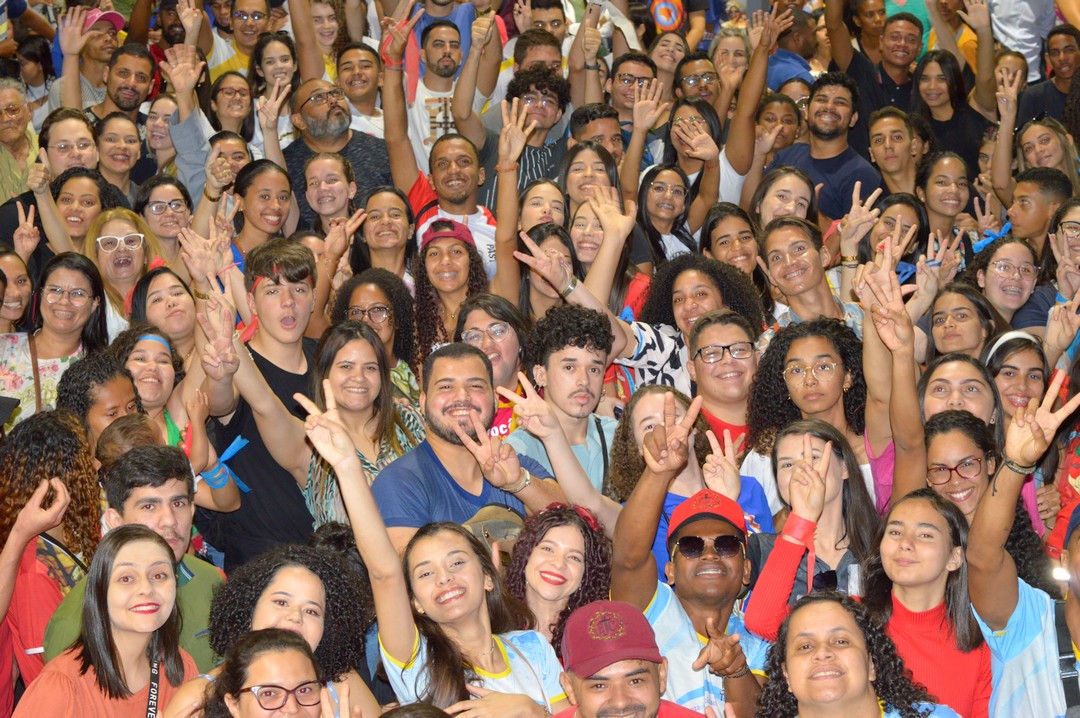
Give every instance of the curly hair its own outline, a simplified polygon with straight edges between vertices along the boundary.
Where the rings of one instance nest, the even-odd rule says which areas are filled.
[[[584,570],[579,587],[568,597],[567,602],[551,626],[551,644],[560,660],[563,635],[567,619],[574,610],[594,601],[607,599],[610,590],[612,545],[595,516],[586,508],[564,504],[552,504],[542,511],[527,518],[523,530],[516,540],[504,580],[510,593],[522,602],[527,602],[526,566],[534,551],[550,530],[562,526],[572,526],[580,532],[584,541]]]
[[[62,480],[72,500],[65,515],[65,528],[68,548],[81,556],[85,563],[90,563],[101,536],[100,517],[100,492],[85,429],[74,415],[66,410],[38,412],[16,425],[0,446],[0,537],[6,541],[19,513],[41,482],[57,476]],[[45,498],[45,504],[51,503],[55,493],[50,489]]]
[[[691,399],[673,387],[651,384],[641,386],[634,393],[625,408],[614,433],[611,446],[609,483],[604,492],[610,498],[623,504],[628,499],[645,468],[645,464],[640,447],[635,439],[633,429],[633,417],[635,408],[640,400],[650,395],[672,393],[677,404],[685,410],[690,406]],[[695,432],[694,451],[697,463],[701,466],[712,451],[706,433],[710,428],[705,418],[699,415],[694,425]]]
[[[391,319],[394,323],[393,359],[404,361],[415,372],[420,364],[416,361],[415,350],[416,335],[413,300],[412,296],[401,278],[387,270],[379,268],[369,268],[349,278],[337,293],[331,313],[331,323],[336,324],[346,321],[352,294],[359,287],[366,284],[374,285],[381,290],[389,302],[391,309]]]
[[[96,401],[97,389],[118,377],[124,377],[132,382],[132,388],[140,413],[142,409],[132,377],[117,357],[113,353],[105,352],[97,354],[90,354],[75,362],[65,371],[57,385],[57,393],[56,408],[70,411],[80,423],[84,434],[89,438],[88,414]]]
[[[972,258],[965,270],[957,280],[978,288],[977,276],[979,271],[988,272],[990,266],[999,250],[1004,247],[1011,244],[1019,244],[1029,251],[1032,257],[1033,263],[1037,268],[1040,266],[1041,258],[1038,252],[1027,240],[1008,234],[995,240]],[[1042,281],[1042,275],[1036,281]]]
[[[316,575],[323,584],[325,592],[324,635],[313,653],[327,678],[339,681],[350,671],[365,661],[364,643],[361,639],[374,622],[375,613],[370,591],[365,592],[356,573],[342,557],[325,550],[299,545],[281,545],[265,553],[258,558],[238,568],[230,575],[229,580],[215,591],[210,610],[209,631],[210,645],[218,655],[225,655],[231,646],[251,630],[256,604],[279,570],[286,567],[302,567]]]
[[[777,432],[790,423],[804,417],[790,396],[784,376],[785,363],[791,346],[798,339],[818,337],[828,340],[839,355],[843,369],[851,379],[851,385],[842,395],[845,418],[851,431],[862,436],[865,430],[866,385],[862,365],[862,346],[852,329],[835,319],[821,318],[789,325],[777,332],[759,361],[748,399],[747,420],[750,447],[762,455],[768,455],[771,451]]]
[[[531,335],[528,339],[528,365],[533,366],[546,366],[551,355],[567,347],[572,347],[598,352],[606,358],[610,352],[614,340],[609,321],[603,313],[588,308],[565,304],[553,307],[535,326]]]
[[[415,285],[416,359],[416,365],[422,365],[436,344],[452,342],[452,337],[448,335],[439,312],[441,300],[437,291],[430,280],[426,266],[426,258],[431,246],[429,243],[413,260],[412,269]],[[466,294],[466,298],[488,291],[488,280],[482,258],[474,245],[465,244],[469,259],[469,267]]]
[[[410,559],[412,552],[420,541],[446,533],[455,535],[464,539],[476,557],[485,576],[492,581],[493,589],[484,593],[492,635],[535,626],[535,618],[527,606],[510,593],[504,583],[487,547],[470,532],[459,524],[448,522],[432,522],[420,528],[406,546],[402,560],[410,602],[413,607],[413,618],[421,638],[427,644],[427,662],[424,671],[427,677],[427,688],[419,700],[441,707],[446,707],[462,700],[469,700],[471,696],[466,686],[480,678],[471,666],[467,665],[459,647],[446,635],[441,626],[427,615],[415,611],[415,597],[411,580]]]
[[[677,257],[658,268],[652,279],[640,314],[639,321],[655,325],[664,324],[676,326],[672,300],[675,282],[682,273],[689,271],[697,271],[709,277],[720,293],[724,306],[744,316],[752,327],[764,328],[765,324],[764,313],[757,291],[748,276],[737,268],[697,254],[685,254]]]
[[[113,355],[124,368],[137,343],[145,336],[159,337],[165,342],[169,349],[174,376],[173,388],[177,387],[185,376],[184,363],[171,340],[164,332],[148,321],[133,323],[116,337],[110,345],[107,352]]]
[[[935,701],[922,686],[913,682],[891,639],[880,624],[875,621],[866,607],[848,596],[835,591],[822,591],[805,596],[798,601],[781,627],[776,642],[769,648],[766,664],[766,672],[769,679],[762,690],[757,716],[761,718],[796,718],[799,713],[798,698],[792,693],[785,673],[788,635],[791,623],[801,609],[811,605],[828,602],[837,603],[849,613],[863,636],[869,660],[874,664],[875,676],[871,682],[877,697],[888,708],[895,710],[903,718],[924,718],[927,714],[926,707],[920,708],[918,704],[931,704]]]

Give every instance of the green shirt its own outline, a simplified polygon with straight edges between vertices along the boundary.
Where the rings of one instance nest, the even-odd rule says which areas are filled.
[[[215,587],[224,582],[221,572],[211,564],[189,555],[184,555],[177,573],[178,583],[177,598],[182,619],[180,646],[191,655],[201,672],[207,672],[216,666],[217,662],[209,643],[208,623],[211,601]],[[70,591],[58,607],[47,626],[44,639],[45,661],[48,662],[69,648],[80,635],[86,580],[84,576]]]

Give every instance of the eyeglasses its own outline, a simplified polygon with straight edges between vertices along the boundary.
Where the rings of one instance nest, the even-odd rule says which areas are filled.
[[[678,539],[672,551],[671,557],[673,561],[676,551],[686,559],[698,559],[704,552],[707,541],[711,541],[714,550],[719,557],[732,557],[743,553],[743,542],[738,536],[730,535],[721,535],[711,539],[698,536],[683,536]]]
[[[251,13],[242,10],[238,10],[233,13],[232,17],[237,20],[244,22],[246,22],[250,20],[254,22],[261,22],[267,18],[267,14],[259,11]]]
[[[687,87],[692,88],[700,84],[711,85],[717,82],[719,78],[717,73],[706,73],[683,76],[682,81]]]
[[[244,98],[248,98],[252,95],[249,90],[243,88],[223,87],[219,89],[219,93],[228,99],[232,99],[237,97]]]
[[[302,109],[306,104],[310,103],[314,105],[319,106],[326,104],[330,100],[341,100],[345,95],[343,90],[339,88],[335,88],[327,91],[313,93],[301,104],[299,109]]]
[[[461,337],[463,342],[475,346],[479,346],[483,341],[485,334],[491,338],[493,342],[501,342],[505,340],[511,330],[510,325],[505,322],[497,322],[492,324],[486,329],[475,329],[463,331]]]
[[[109,236],[109,235],[98,237],[96,241],[100,250],[107,253],[111,253],[117,250],[121,244],[127,249],[133,251],[142,247],[144,240],[144,235],[141,233],[132,233],[122,236]]]
[[[837,362],[830,362],[823,361],[812,364],[802,365],[793,364],[788,366],[784,369],[785,379],[790,382],[801,381],[805,382],[810,376],[819,381],[826,381],[832,377],[837,366]]]
[[[796,107],[800,110],[804,110],[808,107],[809,101],[809,97],[804,97],[795,101]]]
[[[1058,228],[1060,233],[1068,239],[1075,239],[1080,237],[1080,222],[1074,221],[1067,221],[1065,222],[1060,222]]]
[[[56,285],[46,285],[42,290],[44,301],[48,304],[57,304],[66,295],[73,306],[78,307],[84,306],[91,300],[91,295],[85,290],[78,288],[68,290]]]
[[[616,77],[620,84],[627,87],[636,83],[637,87],[645,87],[647,83],[653,80],[653,77],[635,76],[628,73],[620,73],[616,75]]]
[[[168,202],[162,201],[154,201],[147,203],[146,207],[152,215],[161,215],[165,213],[166,209],[170,210],[175,213],[182,213],[188,211],[188,205],[182,200],[176,199]]]
[[[307,707],[320,705],[322,682],[315,680],[302,683],[291,690],[281,686],[271,685],[246,687],[241,689],[241,693],[250,692],[263,710],[278,710],[285,706],[289,696],[293,696],[298,705]]]
[[[743,360],[751,357],[754,349],[753,344],[749,342],[738,342],[726,345],[710,345],[699,348],[695,354],[694,359],[700,358],[703,361],[710,364],[722,361],[726,351],[735,360]]]
[[[676,198],[682,199],[686,197],[688,192],[686,187],[679,185],[671,185],[661,182],[651,182],[650,187],[651,193],[657,196],[661,196],[669,194]]]
[[[365,310],[358,306],[352,306],[348,308],[346,316],[350,320],[356,320],[363,321],[366,317],[372,324],[383,324],[391,315],[391,308],[385,305],[374,305]]]
[[[985,456],[977,458],[968,458],[954,466],[936,466],[927,468],[927,480],[933,485],[943,485],[949,482],[954,472],[961,478],[970,479],[974,479],[979,476],[981,468]]]
[[[995,273],[1004,278],[1011,278],[1017,276],[1024,280],[1034,280],[1038,273],[1037,269],[1033,264],[1016,265],[1007,261],[996,261],[992,263]]]
[[[676,117],[672,119],[672,124],[676,126],[684,123],[688,123],[692,125],[704,121],[701,116],[693,115],[689,116]]]
[[[67,142],[60,142],[48,148],[55,150],[58,154],[65,155],[69,154],[76,149],[80,152],[84,152],[95,146],[91,140],[80,140],[75,143]]]
[[[6,119],[18,119],[23,113],[23,107],[18,105],[9,105],[3,108],[0,108],[0,112]]]
[[[544,109],[552,109],[557,107],[557,101],[544,95],[531,94],[520,97],[522,102],[526,107],[530,107],[537,105]]]

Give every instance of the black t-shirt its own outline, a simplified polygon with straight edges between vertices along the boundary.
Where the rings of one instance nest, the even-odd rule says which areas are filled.
[[[859,90],[858,116],[856,124],[849,132],[848,141],[851,148],[869,161],[869,119],[872,112],[887,106],[894,106],[906,112],[909,110],[913,84],[910,78],[905,84],[896,84],[879,63],[874,65],[862,52],[855,52],[845,73],[857,83]],[[829,69],[838,71],[838,67],[834,61]]]
[[[393,185],[390,169],[386,143],[383,139],[353,130],[350,140],[338,153],[352,164],[357,186],[357,197],[363,197],[373,188],[384,185]],[[298,227],[310,227],[314,225],[315,214],[307,202],[304,175],[304,166],[307,160],[315,154],[301,137],[284,149],[283,153],[292,185],[292,190],[300,210],[300,219]]]
[[[1016,128],[1021,128],[1027,122],[1035,118],[1041,113],[1060,121],[1063,119],[1067,95],[1059,90],[1052,81],[1046,80],[1030,86],[1021,94],[1019,101]]]
[[[969,181],[973,181],[979,174],[978,155],[982,137],[989,123],[983,116],[968,106],[964,106],[953,114],[952,118],[946,121],[930,120],[931,128],[939,149],[955,152],[962,157],[967,165]]]
[[[304,543],[312,533],[314,522],[298,485],[291,474],[275,462],[262,440],[251,407],[241,398],[231,419],[225,424],[215,421],[214,446],[219,455],[240,435],[250,442],[228,461],[230,468],[252,491],[242,495],[240,508],[234,512],[222,513],[199,510],[198,527],[210,543],[225,554],[225,569],[227,573],[279,544]],[[256,365],[276,396],[295,416],[304,418],[303,410],[292,397],[296,393],[307,393],[309,389],[309,374],[296,374],[282,370],[249,347]],[[315,341],[306,337],[303,341],[303,351],[310,371],[314,365]]]

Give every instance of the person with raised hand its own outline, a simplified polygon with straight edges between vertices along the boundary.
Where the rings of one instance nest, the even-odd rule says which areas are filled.
[[[40,534],[50,531],[61,525],[65,513],[72,500],[65,485],[60,479],[55,477],[47,480],[42,480],[18,514],[0,552],[0,621],[6,614],[12,598],[20,564],[26,546]],[[46,498],[51,493],[53,498],[46,504]]]
[[[634,89],[634,102],[632,108],[632,129],[620,167],[620,177],[624,201],[636,200],[636,188],[638,187],[642,161],[648,137],[661,117],[665,117],[673,103],[663,101],[664,89],[662,80],[654,78],[637,84]]]
[[[983,493],[971,525],[967,554],[970,592],[974,611],[994,660],[994,690],[990,706],[991,715],[1062,716],[1065,712],[1065,701],[1057,664],[1057,648],[1053,603],[1050,596],[1019,579],[1016,564],[1004,546],[1014,521],[1014,508],[1024,481],[1048,449],[1052,438],[1063,421],[1080,406],[1079,394],[1055,412],[1053,407],[1065,379],[1065,373],[1057,372],[1040,406],[1016,412],[1006,434],[1001,466],[993,481],[993,489]]]
[[[665,653],[670,663],[665,698],[692,710],[720,709],[729,703],[740,718],[755,714],[761,687],[752,670],[762,670],[767,643],[745,631],[741,617],[734,612],[734,604],[750,577],[750,563],[746,557],[746,527],[742,509],[735,501],[709,489],[700,490],[671,513],[666,542],[670,557],[664,571],[668,583],[654,582],[656,564],[651,547],[669,485],[687,463],[694,424],[702,402],[697,398],[678,421],[674,395],[667,393],[664,398],[663,418],[645,434],[642,452],[646,467],[619,517],[614,533],[611,599],[628,602],[643,612],[656,633],[665,637]],[[722,627],[728,638],[720,637],[717,627]]]
[[[568,706],[558,680],[560,670],[552,647],[535,631],[521,631],[531,618],[527,608],[507,593],[488,549],[466,529],[453,522],[430,523],[409,540],[400,558],[366,480],[342,483],[342,499],[351,518],[354,536],[370,577],[375,600],[381,651],[392,685],[403,704],[420,700],[474,718],[538,718]],[[310,412],[304,426],[313,447],[341,476],[363,476],[363,470],[347,432],[337,421],[337,408],[329,401],[325,412],[299,393],[295,398]],[[517,467],[509,447],[472,438],[455,422],[456,433],[478,452],[486,452],[490,472],[500,474]],[[474,412],[470,412],[473,424],[479,424]]]

